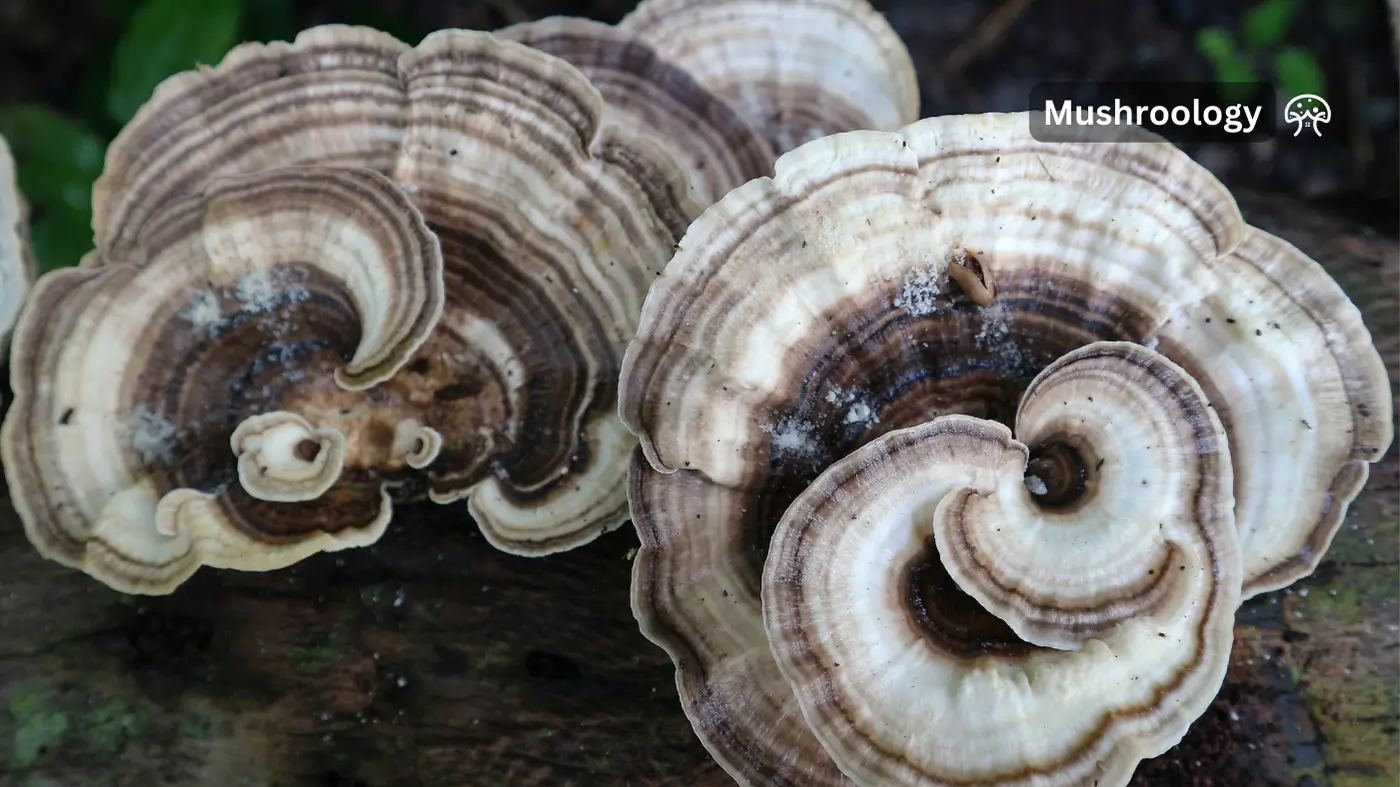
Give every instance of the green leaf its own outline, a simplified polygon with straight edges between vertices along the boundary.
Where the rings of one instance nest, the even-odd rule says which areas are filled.
[[[1199,52],[1214,64],[1218,66],[1221,61],[1237,57],[1237,53],[1233,36],[1226,28],[1211,26],[1198,29],[1196,36],[1196,45]]]
[[[1247,11],[1242,24],[1242,36],[1246,47],[1253,50],[1262,50],[1270,48],[1281,42],[1296,16],[1300,4],[1295,0],[1266,0]]]
[[[147,0],[135,13],[118,42],[113,58],[112,75],[107,98],[107,110],[118,123],[127,123],[160,82],[173,74],[194,68],[198,64],[211,65],[218,62],[236,41],[244,9],[242,0]]]
[[[1195,38],[1198,51],[1212,63],[1221,96],[1228,101],[1239,102],[1250,98],[1257,89],[1258,75],[1250,59],[1238,51],[1232,34],[1224,28],[1213,26],[1199,29]]]
[[[83,256],[93,248],[91,224],[91,204],[78,208],[62,205],[47,206],[40,212],[36,210],[36,216],[30,227],[30,240],[40,273],[59,268],[77,265]]]
[[[1324,96],[1326,85],[1325,75],[1318,61],[1310,51],[1301,47],[1291,47],[1281,50],[1274,58],[1274,71],[1280,86],[1289,97],[1305,94]]]
[[[62,206],[77,209],[88,208],[92,183],[102,171],[105,152],[105,140],[79,121],[46,107],[35,105],[0,106],[0,135],[5,136],[14,152],[20,189],[35,207]]]

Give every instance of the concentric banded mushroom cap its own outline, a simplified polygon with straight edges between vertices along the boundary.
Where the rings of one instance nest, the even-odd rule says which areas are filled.
[[[413,47],[366,29],[330,26],[305,31],[292,43],[238,46],[219,66],[170,78],[114,142],[97,192],[95,225],[101,247],[118,254],[140,235],[162,205],[217,176],[308,163],[367,167],[385,173],[409,194],[442,244],[447,300],[438,327],[383,395],[418,409],[420,423],[441,437],[441,451],[425,469],[428,496],[443,503],[471,495],[471,511],[492,543],[511,552],[542,555],[581,544],[626,521],[624,473],[633,438],[616,419],[616,379],[623,349],[633,334],[646,287],[660,272],[683,228],[701,208],[686,192],[684,171],[651,135],[639,135],[605,117],[603,97],[582,73],[562,59],[486,33],[442,30]]]
[[[165,80],[108,147],[104,170],[94,185],[93,206],[96,247],[118,254],[133,242],[151,215],[171,199],[199,191],[212,177],[298,164],[355,165],[387,173],[397,161],[407,121],[407,102],[396,63],[409,46],[388,35],[368,28],[331,25],[304,30],[294,42],[252,43],[235,46],[216,67],[182,72]]]
[[[431,438],[398,402],[385,401],[376,386],[408,362],[436,324],[443,307],[442,263],[436,239],[400,190],[372,170],[338,168],[286,168],[214,181],[200,194],[168,202],[135,240],[129,257],[49,273],[38,281],[16,329],[11,378],[16,397],[0,431],[0,447],[12,497],[30,538],[43,555],[80,569],[125,592],[166,593],[203,565],[255,570],[282,567],[314,552],[370,543],[378,538],[391,515],[389,488],[400,482]]]
[[[930,118],[895,133],[851,132],[812,142],[778,160],[775,178],[756,180],[730,193],[696,220],[646,302],[637,338],[624,357],[620,415],[641,441],[628,489],[642,545],[634,574],[633,603],[644,632],[674,658],[683,702],[703,741],[731,773],[748,784],[838,784],[843,779],[833,765],[792,761],[781,747],[808,734],[768,649],[761,622],[759,579],[771,532],[788,506],[824,469],[884,433],[955,413],[1011,423],[1026,385],[1057,358],[1095,341],[1129,341],[1157,350],[1197,380],[1228,434],[1246,595],[1285,583],[1312,570],[1360,484],[1391,440],[1389,382],[1358,313],[1318,265],[1284,242],[1245,224],[1225,187],[1178,150],[1149,135],[1133,135],[1123,144],[1042,144],[1031,138],[1026,114]]]
[[[774,155],[766,141],[726,103],[698,84],[687,72],[661,58],[638,37],[610,25],[580,18],[550,17],[538,21],[522,23],[494,31],[495,36],[520,42],[563,59],[580,69],[599,90],[607,104],[610,117],[637,134],[650,135],[665,146],[675,160],[685,165],[693,196],[698,203],[707,206],[732,189],[754,178],[771,174]]]
[[[781,154],[817,137],[857,129],[895,130],[918,119],[919,98],[917,80],[910,53],[882,15],[864,0],[645,0],[617,25],[650,43],[660,55],[693,75],[700,83],[735,107]]]
[[[1032,382],[1016,420],[1017,440],[999,423],[956,414],[886,434],[834,464],[798,497],[777,525],[763,576],[764,621],[774,655],[816,736],[844,773],[860,785],[1125,785],[1141,758],[1156,756],[1176,744],[1218,692],[1228,664],[1241,582],[1227,440],[1199,387],[1180,368],[1148,349],[1125,343],[1094,343],[1057,361]],[[1049,479],[1050,490],[1027,489],[1030,446],[1097,457],[1086,474]],[[947,614],[953,593],[930,580],[941,573],[1010,625],[1009,631],[970,633]]]
[[[28,208],[18,187],[15,165],[4,137],[0,137],[0,359],[8,353],[10,332],[34,277],[34,261],[28,247]]]

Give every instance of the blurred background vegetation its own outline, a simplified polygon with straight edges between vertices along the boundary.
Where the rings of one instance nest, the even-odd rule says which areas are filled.
[[[1334,120],[1319,139],[1280,137],[1263,143],[1186,146],[1189,152],[1233,187],[1292,194],[1394,234],[1400,205],[1397,201],[1397,81],[1390,20],[1381,0],[875,0],[912,50],[921,74],[924,115],[1025,109],[1030,87],[1041,80],[1217,81],[1224,100],[1239,100],[1254,82],[1272,83],[1283,98],[1305,92],[1322,95],[1332,104]],[[198,64],[214,64],[239,41],[287,40],[306,27],[331,21],[374,26],[413,43],[435,28],[460,27],[485,29],[553,14],[572,14],[615,22],[635,4],[630,0],[69,0],[0,0],[0,132],[10,140],[19,163],[21,186],[34,207],[33,241],[43,269],[75,264],[91,245],[89,200],[92,181],[101,173],[105,147],[163,78]]]

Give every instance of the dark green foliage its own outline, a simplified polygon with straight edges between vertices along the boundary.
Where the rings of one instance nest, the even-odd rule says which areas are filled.
[[[1237,34],[1232,30],[1216,26],[1203,28],[1196,33],[1196,49],[1211,63],[1223,97],[1231,101],[1242,101],[1253,93],[1252,87],[1245,83],[1259,83],[1259,68],[1268,69],[1283,99],[1303,94],[1324,95],[1326,88],[1326,76],[1316,56],[1304,47],[1284,44],[1302,7],[1301,0],[1264,0],[1249,9],[1244,16]]]
[[[78,120],[39,105],[0,107],[0,134],[8,140],[16,155],[19,187],[35,210],[31,238],[41,271],[74,264],[91,247],[91,214],[90,195],[92,183],[101,172],[106,140]]]
[[[147,0],[131,17],[116,47],[107,97],[107,111],[120,123],[128,122],[161,81],[173,74],[192,68],[199,64],[215,64],[235,43],[243,16],[244,0]]]

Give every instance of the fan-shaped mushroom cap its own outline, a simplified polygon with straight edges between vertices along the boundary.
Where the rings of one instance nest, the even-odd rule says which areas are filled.
[[[284,168],[214,181],[203,193],[167,203],[135,240],[130,257],[48,274],[38,282],[16,330],[11,380],[17,396],[0,431],[0,445],[11,494],[32,542],[48,557],[80,568],[124,592],[167,593],[202,565],[258,570],[281,567],[314,552],[373,542],[391,516],[388,489],[405,477],[411,460],[395,436],[411,422],[411,410],[374,387],[406,364],[436,324],[444,301],[441,258],[436,240],[404,194],[383,176],[365,169]]]
[[[774,655],[801,704],[805,719],[842,771],[861,785],[1125,785],[1139,760],[1174,746],[1214,698],[1227,668],[1240,589],[1240,563],[1232,514],[1231,471],[1226,436],[1197,385],[1169,360],[1136,345],[1096,342],[1052,364],[1031,385],[1017,418],[1017,440],[1000,424],[957,414],[887,434],[834,464],[789,507],[775,531],[763,577],[764,620]],[[1025,640],[1072,651],[1047,650],[1008,637],[980,652],[970,639],[928,612],[947,603],[947,592],[926,595],[918,579],[939,561],[959,585]],[[1094,459],[1081,476],[1052,479],[1049,494],[1026,489],[1027,461],[1034,451],[1056,448]]]
[[[10,332],[34,276],[34,261],[28,249],[27,232],[27,206],[18,188],[15,165],[4,137],[0,137],[0,359],[8,353]]]
[[[638,334],[624,358],[620,414],[642,441],[630,481],[634,520],[643,541],[634,576],[633,603],[644,632],[675,658],[683,701],[701,737],[730,772],[750,784],[837,784],[842,778],[831,764],[792,763],[782,748],[806,733],[768,651],[760,620],[758,577],[772,528],[789,504],[828,466],[881,434],[954,412],[1010,423],[1021,395],[1034,376],[1065,353],[1098,340],[1131,341],[1155,348],[1198,381],[1228,432],[1245,575],[1256,591],[1277,566],[1295,578],[1311,569],[1367,470],[1391,440],[1389,383],[1359,315],[1318,265],[1285,243],[1243,223],[1229,192],[1185,155],[1154,137],[1134,135],[1135,144],[1041,144],[1030,136],[1027,115],[927,118],[896,133],[852,132],[812,142],[778,160],[775,178],[756,180],[730,193],[691,225],[675,257],[647,297]]]
[[[293,42],[252,43],[235,46],[216,67],[183,72],[166,79],[108,147],[104,169],[94,185],[93,206],[96,247],[119,255],[135,240],[150,216],[172,198],[199,191],[212,177],[300,164],[331,164],[360,166],[387,173],[397,161],[407,122],[407,101],[396,63],[409,46],[388,35],[368,28],[331,25],[304,30]]]
[[[390,387],[415,403],[418,421],[440,441],[426,472],[429,497],[444,502],[471,496],[471,511],[492,543],[513,553],[544,554],[576,546],[626,521],[624,473],[633,438],[616,418],[616,379],[623,349],[633,334],[646,288],[664,265],[680,233],[701,206],[686,194],[685,173],[656,140],[605,118],[604,99],[583,73],[560,58],[480,32],[440,31],[413,48],[375,31],[331,25],[303,32],[294,43],[240,45],[219,66],[170,78],[113,143],[97,193],[96,226],[102,248],[124,249],[161,205],[216,176],[303,163],[364,166],[384,172],[409,193],[443,246],[447,301],[437,329]]]
[[[636,133],[654,136],[687,170],[693,196],[698,203],[706,206],[746,181],[772,173],[773,153],[765,140],[727,104],[699,85],[687,72],[661,58],[638,37],[610,25],[580,18],[553,17],[514,25],[493,32],[498,37],[516,41],[564,59],[580,69],[600,91],[613,119]]]
[[[645,0],[617,25],[650,43],[661,56],[685,69],[703,85],[728,102],[769,140],[778,155],[820,136],[858,129],[894,130],[919,118],[918,81],[907,49],[885,19],[864,0]]]

